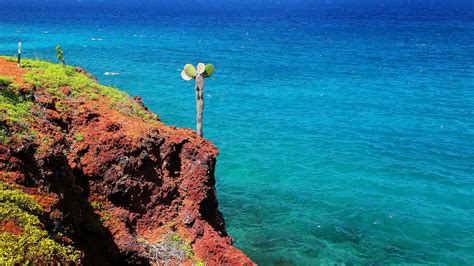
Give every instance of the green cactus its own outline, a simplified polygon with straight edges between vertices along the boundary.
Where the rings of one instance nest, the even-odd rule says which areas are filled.
[[[196,97],[196,130],[198,135],[202,137],[203,136],[202,127],[202,123],[204,104],[203,92],[204,88],[204,78],[210,77],[213,73],[215,69],[213,65],[211,64],[206,65],[200,62],[197,66],[197,70],[192,64],[186,64],[181,72],[181,76],[184,80],[188,81],[192,79],[196,80],[195,81]]]

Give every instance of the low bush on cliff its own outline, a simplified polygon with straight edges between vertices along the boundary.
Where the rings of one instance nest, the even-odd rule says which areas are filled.
[[[0,86],[6,86],[1,88],[0,89],[0,143],[5,144],[9,142],[12,137],[22,138],[29,135],[29,129],[32,118],[31,111],[32,103],[26,100],[25,97],[14,92],[12,88],[13,81],[5,78],[0,78]]]
[[[14,81],[14,79],[10,77],[8,77],[0,76],[0,89],[5,89],[9,87]]]
[[[156,123],[157,116],[147,111],[124,92],[117,89],[101,85],[87,75],[82,71],[78,70],[74,67],[61,65],[43,61],[24,59],[21,66],[27,71],[22,78],[25,83],[33,85],[37,89],[44,89],[47,93],[56,98],[55,107],[58,112],[62,113],[74,110],[74,103],[79,101],[94,102],[98,100],[109,105],[124,114],[130,116],[138,117],[152,123]],[[36,117],[40,117],[39,109],[35,108],[32,95],[27,97],[19,93],[20,86],[13,77],[6,77],[0,76],[0,143],[4,144],[9,143],[15,140],[33,139],[36,135],[31,126]],[[8,60],[14,58],[6,57],[1,57]]]
[[[4,183],[0,182],[0,222],[2,226],[0,228],[0,265],[29,264],[43,263],[47,264],[54,261],[67,263],[77,261],[80,257],[80,253],[69,246],[62,245],[50,238],[48,232],[42,229],[43,227],[38,217],[43,213],[43,209],[35,199],[31,196],[18,189],[13,188]],[[15,230],[8,230],[3,224],[12,223],[18,228]]]
[[[141,107],[124,92],[114,88],[98,84],[97,82],[84,74],[77,71],[75,67],[69,66],[65,66],[48,62],[24,59],[23,63],[23,67],[29,70],[29,73],[25,74],[24,78],[26,82],[32,84],[37,88],[45,88],[47,92],[55,96],[62,98],[66,97],[61,90],[64,86],[70,88],[72,96],[78,97],[83,97],[89,100],[96,100],[101,96],[106,96],[111,102],[112,106],[116,109],[129,115],[137,116],[146,119],[155,119]]]
[[[150,243],[144,240],[140,241],[146,248],[148,256],[151,260],[159,264],[163,263],[167,264],[172,261],[177,262],[183,262],[187,258],[192,259],[194,255],[192,248],[188,242],[184,241],[177,233],[171,232],[166,234],[162,240],[155,243]]]
[[[63,66],[42,61],[25,60],[23,67],[32,70],[24,76],[25,81],[32,84],[37,88],[46,88],[46,91],[56,96],[62,96],[61,87],[67,86],[73,88],[72,93],[75,95],[92,90],[95,84],[92,80],[85,76],[76,72],[74,67],[69,66],[63,67]]]

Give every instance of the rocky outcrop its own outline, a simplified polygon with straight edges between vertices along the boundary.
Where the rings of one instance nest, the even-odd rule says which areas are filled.
[[[199,137],[191,129],[180,129],[163,124],[156,115],[148,111],[140,99],[133,100],[116,91],[96,84],[94,78],[82,69],[75,69],[73,75],[75,80],[87,76],[91,83],[86,87],[77,88],[73,82],[65,82],[53,88],[44,80],[52,65],[25,64],[25,69],[17,70],[16,64],[0,58],[0,76],[5,76],[1,69],[13,69],[16,86],[9,85],[2,90],[10,90],[21,98],[18,102],[27,103],[32,115],[20,123],[8,119],[5,110],[0,109],[2,130],[6,140],[0,146],[0,175],[2,181],[16,186],[35,198],[46,211],[39,219],[54,241],[72,246],[82,253],[78,264],[118,265],[125,264],[153,264],[168,263],[172,264],[247,265],[254,264],[241,251],[232,246],[232,239],[227,235],[222,215],[219,211],[216,197],[214,172],[218,150],[211,142]]]

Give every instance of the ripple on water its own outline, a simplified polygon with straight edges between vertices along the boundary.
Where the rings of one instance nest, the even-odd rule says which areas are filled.
[[[215,142],[220,150],[216,174],[219,203],[236,246],[262,265],[373,264],[439,264],[454,265],[471,264],[474,259],[474,188],[473,169],[474,165],[473,80],[469,63],[474,61],[472,35],[474,25],[471,20],[447,10],[423,19],[403,13],[393,16],[378,13],[374,16],[339,10],[327,13],[296,11],[292,19],[280,12],[246,13],[241,11],[205,13],[188,17],[185,12],[165,13],[161,10],[149,10],[153,15],[128,9],[113,13],[95,9],[42,12],[22,8],[22,21],[11,9],[0,9],[0,54],[14,54],[18,38],[25,40],[25,56],[55,60],[53,41],[62,45],[71,64],[82,66],[99,76],[101,82],[122,88],[132,95],[140,95],[151,109],[158,112],[164,123],[193,128],[195,108],[193,85],[180,80],[178,69],[185,63],[211,62],[218,66],[215,75],[206,81],[205,136]]]

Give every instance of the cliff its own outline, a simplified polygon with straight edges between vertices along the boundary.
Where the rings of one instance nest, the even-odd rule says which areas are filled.
[[[243,265],[254,264],[242,252],[232,246],[232,240],[225,231],[224,221],[216,200],[214,172],[218,150],[211,142],[199,137],[190,129],[180,129],[164,125],[157,116],[146,108],[139,97],[131,98],[121,91],[98,84],[93,76],[82,69],[33,60],[24,60],[20,69],[11,58],[0,57],[0,264],[28,262],[44,263],[55,262],[102,265],[145,264],[226,265]]]

